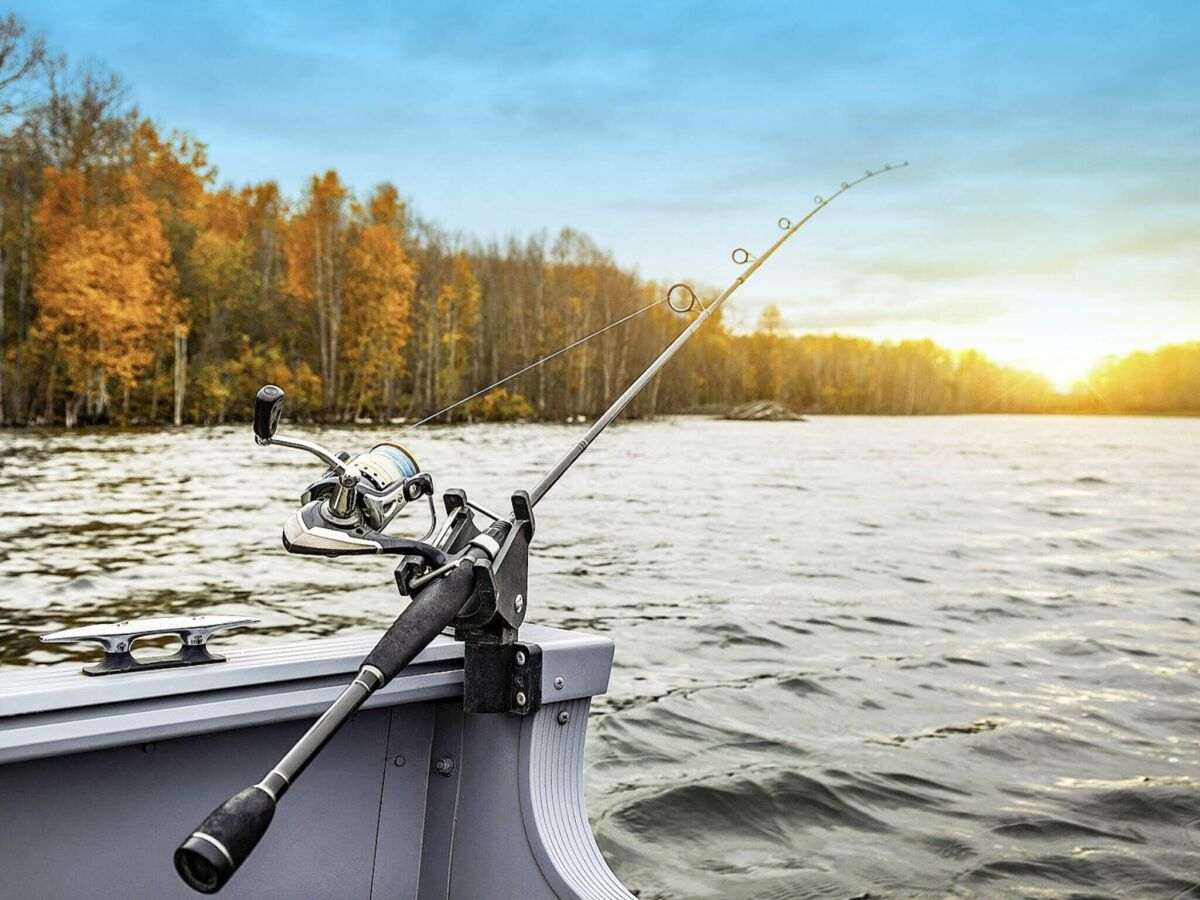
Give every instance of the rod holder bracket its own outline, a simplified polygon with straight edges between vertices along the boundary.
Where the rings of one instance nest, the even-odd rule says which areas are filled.
[[[536,712],[542,706],[542,650],[538,644],[520,641],[500,642],[468,641],[464,649],[464,689],[463,700],[464,712],[475,714],[506,713],[523,716]]]

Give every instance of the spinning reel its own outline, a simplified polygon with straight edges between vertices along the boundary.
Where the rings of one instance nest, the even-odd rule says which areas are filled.
[[[255,400],[253,431],[258,445],[273,444],[303,450],[317,457],[328,467],[323,475],[308,486],[301,498],[302,506],[284,523],[283,544],[290,553],[331,556],[377,554],[416,555],[432,566],[445,565],[446,554],[427,542],[438,526],[432,477],[421,470],[412,455],[397,444],[384,442],[354,457],[344,451],[336,454],[315,443],[296,438],[285,438],[275,435],[283,408],[284,392],[273,384],[260,388]],[[383,533],[405,506],[424,497],[429,501],[430,525],[422,537],[415,539],[394,537]]]
[[[513,513],[504,517],[468,500],[463,490],[444,491],[446,519],[440,531],[432,477],[420,469],[411,453],[388,440],[355,457],[345,452],[336,454],[310,441],[276,436],[285,393],[275,385],[265,385],[256,395],[253,428],[258,445],[274,444],[304,450],[319,458],[327,467],[323,475],[307,487],[301,497],[302,506],[288,518],[283,529],[283,544],[290,553],[329,556],[388,554],[402,556],[394,575],[400,594],[415,598],[424,588],[451,573],[471,550],[480,555],[472,561],[472,589],[452,621],[457,636],[468,643],[511,644],[524,617],[527,593],[528,545],[533,533],[532,501],[523,490],[513,494]],[[427,498],[430,514],[429,527],[420,539],[396,537],[382,533],[408,503]],[[468,685],[467,708],[500,703],[497,699],[475,705]],[[491,520],[483,531],[472,513],[479,512]],[[505,698],[501,706],[507,710],[512,704]]]

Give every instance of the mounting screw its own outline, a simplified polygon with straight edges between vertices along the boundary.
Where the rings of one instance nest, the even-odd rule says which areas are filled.
[[[403,767],[406,763],[406,758],[402,755],[397,755],[394,760],[394,765],[397,767]]]
[[[565,681],[563,677],[560,676],[555,678],[553,683],[556,690],[563,690],[565,685]]]
[[[435,764],[435,770],[444,777],[449,777],[453,774],[455,767],[455,762],[453,757],[448,756],[437,760]]]
[[[150,742],[143,745],[143,752],[147,754],[153,753],[156,748],[156,743]]]
[[[527,698],[525,693],[521,691],[518,691],[515,696],[516,704],[521,707],[526,706]]]
[[[527,658],[525,652],[522,650],[518,650],[516,653],[516,663],[518,666],[522,666],[526,664]]]
[[[568,710],[563,710],[559,712],[557,719],[559,725],[565,725],[569,722],[570,718],[570,714]]]
[[[516,613],[521,613],[525,606],[525,600],[522,593],[515,596],[514,606]]]

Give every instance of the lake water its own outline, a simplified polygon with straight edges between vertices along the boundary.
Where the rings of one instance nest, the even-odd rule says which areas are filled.
[[[531,579],[531,621],[606,633],[618,643],[611,692],[595,704],[589,739],[588,803],[599,842],[618,875],[643,897],[765,898],[947,896],[1200,897],[1200,491],[1200,419],[1008,417],[944,418],[819,418],[803,423],[737,423],[684,418],[612,428],[540,506]],[[74,624],[166,613],[250,613],[264,625],[231,639],[234,644],[380,629],[399,611],[387,560],[309,560],[286,555],[279,544],[280,526],[316,469],[301,452],[257,447],[245,426],[172,432],[0,432],[0,662],[31,665],[69,658],[36,642],[36,634]],[[415,431],[409,446],[442,487],[464,487],[479,501],[499,508],[512,488],[527,487],[583,433],[571,426],[475,426]],[[332,445],[363,449],[377,435],[369,430],[307,430]]]

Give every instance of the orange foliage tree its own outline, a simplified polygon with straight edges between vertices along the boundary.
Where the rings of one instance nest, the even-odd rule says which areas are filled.
[[[70,424],[83,412],[94,419],[104,413],[109,403],[109,379],[128,390],[152,360],[154,343],[176,316],[173,288],[175,279],[169,250],[155,206],[130,174],[117,178],[118,200],[95,207],[87,202],[87,179],[82,171],[48,169],[45,173],[45,192],[34,217],[43,238],[46,253],[35,286],[40,308],[34,331],[38,339],[52,345],[74,394],[64,415]]]
[[[351,373],[344,399],[343,418],[356,418],[369,406],[382,409],[388,417],[395,410],[397,378],[404,372],[403,352],[412,333],[410,314],[415,280],[412,266],[402,246],[403,210],[394,187],[384,184],[369,200],[369,220],[347,253],[345,291],[345,371]]]

